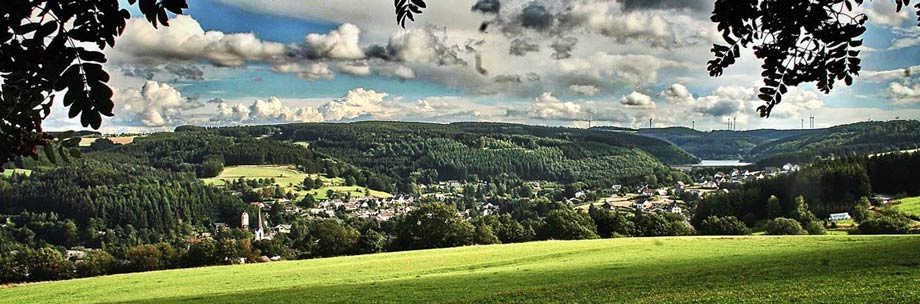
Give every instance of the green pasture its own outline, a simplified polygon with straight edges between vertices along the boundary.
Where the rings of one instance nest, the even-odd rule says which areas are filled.
[[[553,241],[402,252],[296,261],[212,267],[128,274],[0,288],[0,303],[916,303],[920,298],[920,236],[762,236],[758,237],[686,237],[609,239],[581,241]]]

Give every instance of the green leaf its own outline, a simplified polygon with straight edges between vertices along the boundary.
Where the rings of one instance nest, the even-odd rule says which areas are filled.
[[[45,155],[52,164],[56,164],[57,163],[57,159],[53,148],[49,145],[45,145],[42,149]]]
[[[82,153],[79,149],[75,148],[70,148],[72,149],[69,149],[70,156],[74,158],[82,158]]]

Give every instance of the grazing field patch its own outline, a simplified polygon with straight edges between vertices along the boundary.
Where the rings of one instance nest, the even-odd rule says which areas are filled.
[[[126,145],[132,143],[135,139],[144,136],[134,135],[129,136],[120,136],[104,137],[108,139],[112,142],[116,144]],[[103,137],[95,136],[89,137],[82,137],[79,142],[77,146],[84,147],[89,147],[93,143]]]
[[[324,303],[612,303],[865,303],[869,302],[912,303],[920,299],[920,267],[916,266],[920,256],[920,236],[808,236],[750,237],[697,237],[631,238],[576,241],[551,241],[401,252],[296,261],[211,267],[128,274],[0,288],[0,303]]]
[[[4,172],[0,173],[0,176],[7,177],[17,174],[31,175],[32,171],[33,170],[23,169],[6,169]]]
[[[346,186],[343,178],[330,178],[317,174],[308,174],[300,171],[293,166],[267,165],[241,165],[239,166],[227,166],[218,177],[202,179],[207,184],[219,186],[228,184],[227,182],[241,178],[248,179],[264,179],[275,178],[275,185],[282,187],[286,191],[291,191],[301,198],[307,194],[312,194],[317,199],[326,199],[329,190],[343,194],[350,193],[352,197],[364,196],[367,191],[373,196],[385,198],[392,196],[385,192],[372,190],[359,186]],[[320,178],[323,182],[324,186],[318,189],[306,190],[302,189],[303,180],[308,176],[312,179]]]
[[[915,197],[911,197],[897,200],[898,203],[892,206],[893,209],[905,214],[910,215],[916,216],[920,216],[920,196]]]

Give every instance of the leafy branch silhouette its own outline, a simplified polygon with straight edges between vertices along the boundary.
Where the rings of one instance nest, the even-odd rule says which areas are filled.
[[[397,24],[404,28],[405,26],[406,18],[414,22],[415,20],[413,14],[422,14],[422,9],[427,7],[426,3],[422,0],[394,0],[396,18]]]
[[[62,160],[80,154],[75,149],[78,140],[68,138],[72,133],[51,134],[43,130],[42,123],[50,114],[53,103],[58,95],[63,94],[63,104],[68,110],[68,117],[73,118],[80,116],[81,126],[97,129],[101,127],[103,116],[114,116],[113,90],[106,84],[110,78],[102,65],[107,61],[104,53],[79,47],[80,43],[93,43],[101,50],[115,45],[116,38],[121,35],[131,14],[121,7],[118,0],[89,0],[67,1],[43,0],[4,0],[4,14],[0,14],[0,62],[0,158],[0,165],[22,156],[37,158],[41,146],[49,160],[58,159],[49,152],[58,151]],[[155,27],[169,25],[169,14],[183,14],[188,7],[187,0],[128,0],[128,5],[137,5],[144,18]],[[406,19],[413,21],[416,14],[421,14],[426,5],[423,0],[395,0],[397,22],[404,28]]]
[[[788,87],[813,82],[820,91],[828,94],[839,80],[850,86],[861,69],[860,48],[863,41],[859,38],[866,30],[865,25],[868,19],[865,14],[854,11],[854,5],[862,5],[864,0],[792,0],[782,1],[760,0],[716,0],[711,20],[716,23],[726,45],[714,44],[711,50],[714,58],[707,63],[710,76],[718,77],[741,56],[740,48],[752,48],[756,57],[762,61],[762,77],[764,85],[759,89],[758,98],[765,103],[757,108],[761,117],[768,117],[775,106],[782,102],[782,96],[788,91]],[[895,0],[898,12],[909,4],[910,0]],[[916,6],[919,25],[920,27],[920,2]]]

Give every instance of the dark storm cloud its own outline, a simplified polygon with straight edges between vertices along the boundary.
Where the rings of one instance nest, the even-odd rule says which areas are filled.
[[[500,10],[501,6],[500,2],[497,0],[478,0],[470,10],[480,12],[486,14],[490,13],[493,14],[498,14]]]
[[[542,5],[536,3],[532,3],[523,9],[520,16],[521,25],[524,27],[542,31],[549,29],[553,25],[554,16]]]
[[[365,54],[368,58],[376,58],[386,60],[390,60],[390,53],[385,46],[375,44],[370,46],[364,50]]]

